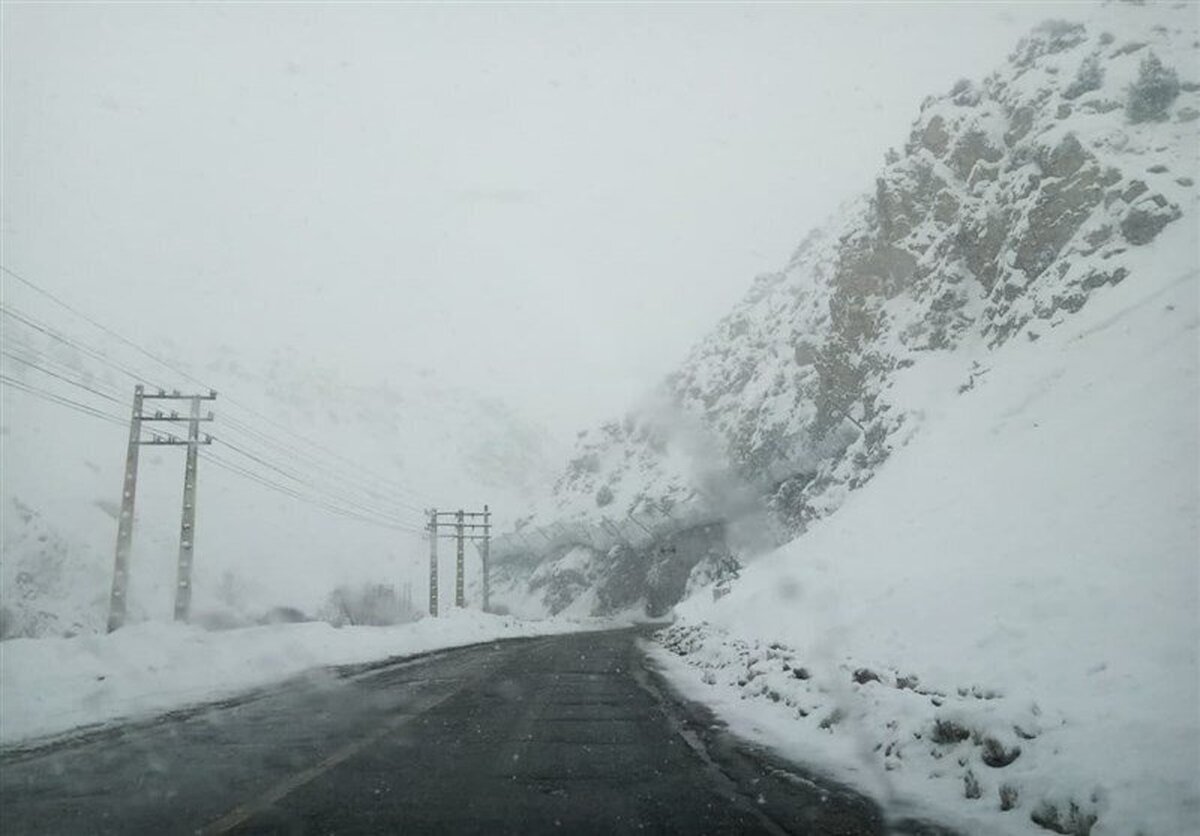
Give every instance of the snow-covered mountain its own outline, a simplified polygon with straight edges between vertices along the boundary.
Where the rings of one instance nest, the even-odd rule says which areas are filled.
[[[954,398],[984,383],[1006,344],[1035,343],[1120,284],[1148,282],[1153,271],[1194,267],[1194,238],[1163,235],[1195,224],[1197,131],[1200,108],[1194,7],[1113,5],[1089,22],[1047,21],[1020,42],[1003,67],[980,82],[960,80],[925,101],[903,148],[890,152],[872,187],[805,239],[781,271],[758,277],[744,298],[694,350],[651,399],[619,419],[580,434],[572,458],[550,492],[497,548],[502,598],[514,609],[604,611],[646,607],[655,614],[753,556],[803,533],[873,479],[892,454],[918,434],[933,411],[954,408]]]
[[[282,352],[261,366],[226,349],[200,367],[170,360],[182,377],[11,283],[5,303],[76,346],[6,316],[3,373],[19,383],[82,403],[116,420],[104,420],[7,385],[3,390],[0,585],[4,637],[102,630],[106,616],[133,380],[126,368],[148,384],[193,391],[198,379],[219,389],[213,424],[204,426],[218,441],[200,452],[194,612],[201,623],[240,624],[282,608],[315,616],[327,607],[334,588],[388,587],[425,609],[429,550],[421,529],[424,507],[472,508],[489,502],[503,525],[506,511],[527,504],[555,458],[555,443],[546,432],[502,402],[447,385],[431,372],[397,366],[393,380],[359,381],[294,352]],[[141,449],[132,568],[131,617],[171,619],[184,452],[167,446]],[[332,512],[330,506],[407,528],[401,531]],[[157,357],[181,356],[168,344],[153,345]],[[453,577],[452,556],[445,551],[444,577]],[[145,438],[164,425],[146,425]],[[469,571],[479,570],[472,550]],[[147,402],[147,412],[164,405]]]

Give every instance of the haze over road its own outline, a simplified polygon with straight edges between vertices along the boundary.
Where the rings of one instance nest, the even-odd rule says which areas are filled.
[[[414,660],[324,671],[242,698],[33,750],[7,753],[0,763],[0,824],[5,833],[564,833],[755,833],[875,834],[885,832],[881,814],[873,804],[838,787],[821,787],[750,757],[694,707],[669,696],[644,664],[636,631],[626,630],[503,642],[441,653]]]

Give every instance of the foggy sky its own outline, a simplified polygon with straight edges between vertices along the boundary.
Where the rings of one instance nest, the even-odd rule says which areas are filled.
[[[255,365],[289,348],[360,381],[396,379],[422,369],[509,401],[560,436],[616,413],[670,370],[761,272],[778,269],[807,231],[870,183],[887,147],[901,145],[922,98],[997,67],[1022,33],[1045,16],[1085,16],[1086,4],[903,4],[860,5],[321,5],[4,5],[3,10],[3,262],[143,343],[172,343],[187,360],[200,364],[223,345]]]

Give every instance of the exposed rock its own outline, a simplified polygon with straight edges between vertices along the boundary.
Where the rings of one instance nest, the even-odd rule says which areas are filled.
[[[982,788],[977,778],[972,770],[968,769],[964,775],[964,798],[975,800],[982,798]]]
[[[948,162],[961,179],[967,179],[978,161],[982,160],[992,164],[999,161],[1003,155],[1002,151],[991,144],[986,134],[978,130],[972,130],[963,135],[956,144],[949,158]]]
[[[1021,755],[1020,746],[1006,747],[992,736],[983,738],[981,758],[985,765],[994,768],[1000,768],[1007,767]]]
[[[879,682],[880,678],[876,673],[866,668],[859,668],[853,672],[853,680],[858,684],[863,685],[869,682]]]
[[[1000,802],[1000,809],[1003,811],[1008,811],[1017,807],[1019,802],[1019,791],[1014,785],[1008,784],[1001,784],[998,791]]]
[[[1004,141],[1010,148],[1025,137],[1034,125],[1035,109],[1030,106],[1024,105],[1015,109],[1010,117],[1008,130],[1004,135]]]
[[[1047,183],[1040,193],[1034,207],[1030,212],[1028,234],[1018,243],[1013,264],[1031,279],[1041,276],[1104,197],[1099,168],[1093,165],[1079,171],[1074,176]]]
[[[844,719],[844,711],[840,708],[836,708],[819,722],[819,728],[827,730],[830,730]]]
[[[971,736],[971,732],[963,726],[954,721],[938,718],[935,722],[930,738],[933,742],[944,745],[948,745],[966,740]]]
[[[1068,133],[1063,138],[1044,160],[1042,166],[1044,171],[1048,176],[1057,177],[1067,177],[1076,173],[1092,157],[1086,151],[1073,133]]]
[[[949,136],[945,128],[945,123],[941,116],[934,116],[925,127],[919,138],[920,146],[930,151],[937,156],[941,156],[945,153],[948,146]]]
[[[1181,210],[1175,205],[1164,205],[1166,201],[1158,201],[1147,199],[1132,207],[1121,222],[1120,226],[1122,233],[1126,240],[1135,245],[1144,245],[1150,242],[1171,222],[1181,217]]]
[[[1065,810],[1061,810],[1058,805],[1044,800],[1034,808],[1030,815],[1032,821],[1043,828],[1065,836],[1089,836],[1097,820],[1095,813],[1083,813],[1075,802],[1069,802]]]

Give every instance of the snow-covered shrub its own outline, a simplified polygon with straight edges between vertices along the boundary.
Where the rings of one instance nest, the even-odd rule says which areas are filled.
[[[1176,70],[1164,66],[1159,58],[1153,52],[1149,52],[1141,61],[1138,79],[1130,86],[1126,110],[1127,117],[1135,124],[1150,121],[1161,121],[1167,118],[1168,109],[1180,93],[1180,84]]]
[[[1085,58],[1081,64],[1072,83],[1063,91],[1063,97],[1069,99],[1075,99],[1086,93],[1100,89],[1103,83],[1104,72],[1099,60],[1099,54],[1093,53]]]
[[[381,584],[369,584],[354,588],[344,586],[338,587],[330,595],[321,617],[335,626],[352,625],[384,626],[416,620],[416,614],[409,601],[400,598],[392,586]]]

